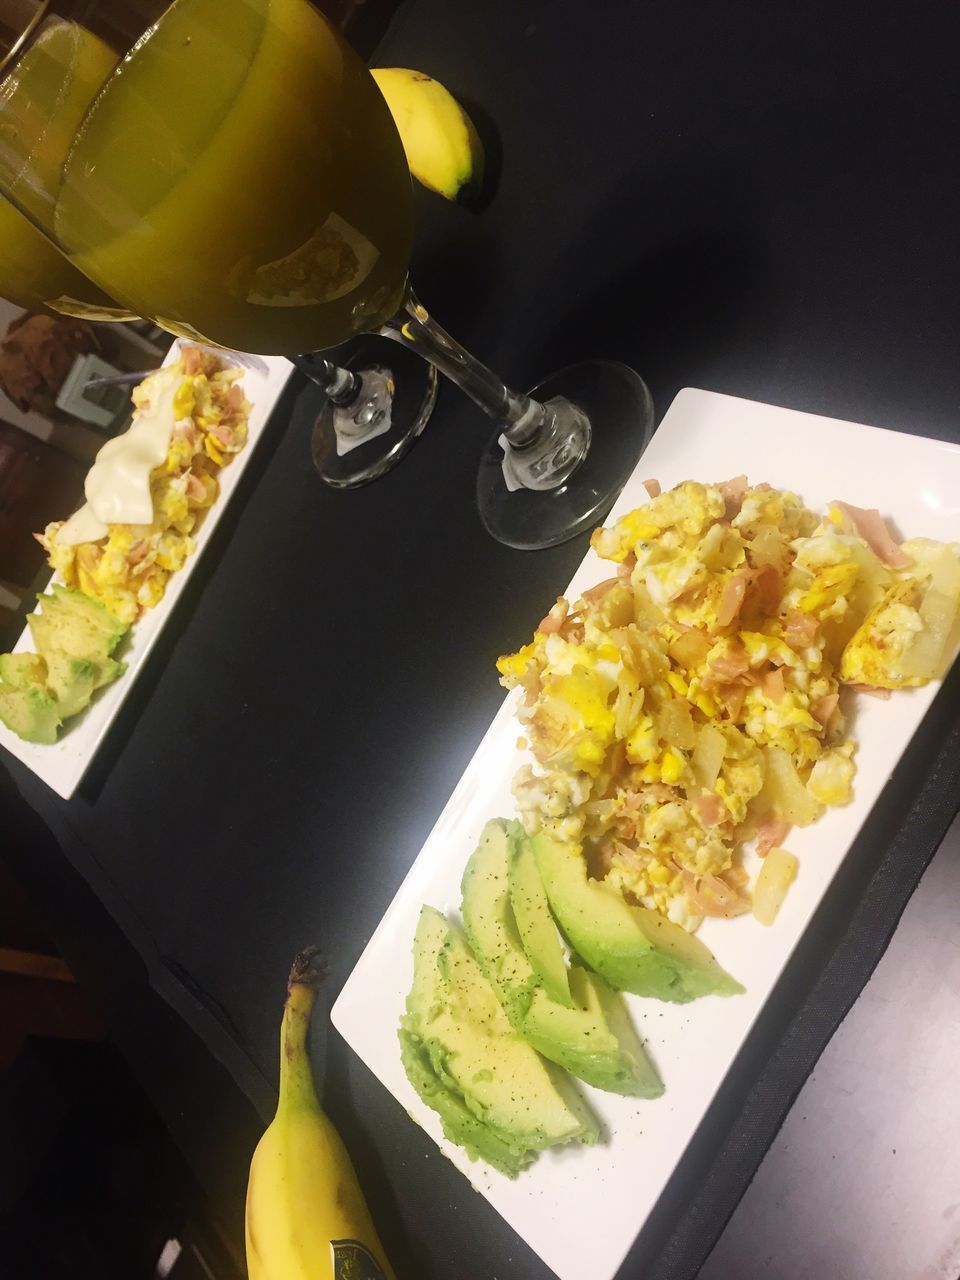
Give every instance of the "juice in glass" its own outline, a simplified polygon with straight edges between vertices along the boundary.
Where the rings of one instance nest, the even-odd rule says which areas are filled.
[[[76,267],[133,310],[173,331],[247,351],[286,354],[322,349],[377,326],[396,312],[403,296],[412,241],[412,202],[408,167],[393,120],[366,67],[307,0],[176,0],[116,68],[83,120],[64,167],[53,223],[58,241]]]
[[[95,95],[116,64],[118,56],[105,42],[75,23],[56,20],[47,24],[0,87],[0,178],[19,208],[0,198],[0,295],[29,310],[51,309],[95,319],[128,317],[128,313],[116,310],[113,301],[80,273],[28,219],[27,213],[41,225],[50,224],[58,193],[62,166],[78,126]]]

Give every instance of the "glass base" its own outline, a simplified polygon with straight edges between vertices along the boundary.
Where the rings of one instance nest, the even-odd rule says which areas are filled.
[[[488,532],[499,542],[519,550],[537,550],[560,544],[598,524],[613,504],[653,434],[654,422],[653,400],[644,381],[630,367],[613,361],[593,360],[579,363],[556,373],[526,392],[531,398],[549,405],[550,400],[569,400],[586,414],[590,424],[590,443],[585,457],[565,480],[552,489],[509,488],[504,473],[504,455],[499,432],[489,442],[482,457],[477,485],[477,501],[481,519]]]
[[[396,465],[420,435],[432,413],[437,393],[438,379],[436,370],[411,352],[382,337],[371,335],[359,339],[329,355],[340,365],[363,379],[363,388],[354,403],[340,407],[327,398],[313,425],[311,449],[314,465],[324,482],[335,488],[354,488],[376,479]]]

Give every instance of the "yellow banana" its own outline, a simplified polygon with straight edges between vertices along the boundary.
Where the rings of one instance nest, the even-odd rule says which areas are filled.
[[[372,1222],[350,1158],[335,1128],[319,1106],[305,1040],[321,974],[315,947],[299,954],[291,971],[281,1030],[280,1094],[276,1116],[260,1140],[251,1163],[246,1206],[246,1249],[249,1280],[395,1280]]]
[[[425,186],[450,200],[456,200],[465,187],[476,189],[482,181],[484,157],[482,143],[468,114],[443,85],[421,72],[398,68],[372,69],[373,75],[388,105],[401,138],[412,175]]]

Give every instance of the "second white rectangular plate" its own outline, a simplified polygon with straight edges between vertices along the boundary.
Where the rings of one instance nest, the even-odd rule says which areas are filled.
[[[254,452],[268,420],[294,366],[282,357],[258,357],[264,370],[244,369],[242,388],[251,405],[247,444],[219,474],[220,492],[194,536],[196,550],[181,570],[171,575],[161,602],[133,625],[117,656],[127,663],[126,674],[97,694],[89,708],[61,729],[58,742],[48,745],[25,742],[0,723],[0,744],[66,800],[73,795],[139,675],[154,644],[175,609],[180,596],[195,569]],[[31,631],[26,626],[15,646],[15,652],[34,651]],[[178,356],[179,343],[174,343],[163,363],[169,363]]]
[[[516,751],[515,694],[508,696],[337,1001],[332,1014],[334,1025],[378,1078],[561,1280],[610,1280],[647,1219],[846,854],[938,690],[933,686],[897,693],[886,703],[861,695],[856,715],[857,769],[854,801],[804,830],[792,830],[787,847],[800,858],[800,872],[774,927],[765,929],[748,916],[729,921],[707,920],[698,934],[746,988],[745,995],[726,999],[711,997],[681,1007],[628,996],[631,1012],[666,1084],[660,1100],[639,1102],[588,1089],[591,1103],[608,1128],[609,1140],[596,1147],[551,1151],[513,1182],[444,1140],[438,1117],[422,1103],[402,1072],[396,1031],[412,977],[412,939],[422,903],[455,913],[459,910],[461,874],[487,819],[516,814],[509,782],[524,758]],[[960,541],[960,446],[839,421],[689,388],[678,395],[607,521],[648,501],[641,479],[655,476],[666,489],[686,479],[717,481],[740,474],[800,493],[808,505],[822,512],[833,497],[883,511],[900,537],[926,536],[945,541]],[[565,593],[571,599],[610,571],[590,552]],[[529,602],[529,632],[554,600],[545,595]]]

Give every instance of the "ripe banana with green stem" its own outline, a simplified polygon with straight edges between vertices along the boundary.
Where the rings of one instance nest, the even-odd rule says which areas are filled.
[[[483,179],[484,150],[474,125],[464,108],[442,84],[421,72],[402,68],[379,68],[371,72],[386,101],[398,130],[412,175],[425,186],[452,201],[479,189]]]
[[[281,1029],[281,1070],[277,1114],[259,1142],[251,1162],[246,1205],[246,1249],[249,1280],[395,1280],[372,1221],[350,1158],[334,1126],[319,1105],[307,1049],[307,1032],[323,972],[316,948],[309,948],[297,956],[290,973]]]

